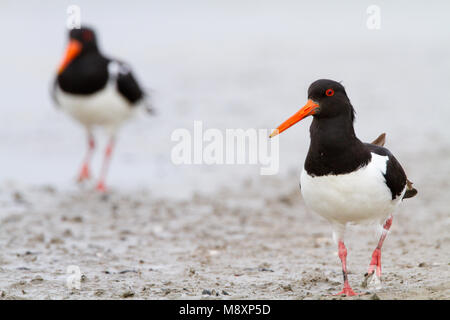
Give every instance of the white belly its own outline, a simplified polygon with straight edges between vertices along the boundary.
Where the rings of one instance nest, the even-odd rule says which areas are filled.
[[[108,83],[105,88],[98,92],[87,96],[66,93],[59,88],[56,89],[56,97],[62,109],[70,115],[88,128],[97,125],[104,126],[111,130],[115,130],[134,113],[137,108],[131,106],[125,98],[118,93],[114,84]]]
[[[387,186],[383,175],[386,171],[386,163],[388,157],[379,155],[372,153],[372,159],[368,165],[354,172],[342,175],[332,175],[311,177],[304,169],[301,175],[301,192],[307,206],[313,211],[334,223],[343,224],[350,222],[378,221],[382,223],[387,216],[393,212],[403,196],[404,192],[393,201],[391,191]]]

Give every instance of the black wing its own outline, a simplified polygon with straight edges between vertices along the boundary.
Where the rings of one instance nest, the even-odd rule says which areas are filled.
[[[130,70],[125,73],[121,72],[118,74],[117,83],[118,89],[122,96],[126,98],[131,104],[135,104],[140,101],[144,97],[144,93],[131,72]]]
[[[120,61],[116,60],[112,60],[118,67],[116,76],[117,86],[119,92],[133,107],[139,103],[143,102],[146,109],[149,113],[155,113],[151,105],[149,96],[142,88],[137,81],[132,72],[130,67],[126,64]]]
[[[108,68],[111,77],[116,78],[117,86],[119,92],[130,104],[134,105],[142,99],[143,99],[145,94],[135,78],[132,72],[130,67],[125,63],[121,61],[117,60],[111,60]]]
[[[365,144],[370,152],[383,156],[387,156],[388,160],[386,166],[386,172],[384,175],[386,183],[390,190],[392,195],[392,200],[396,199],[401,194],[404,189],[407,182],[407,178],[405,173],[399,162],[397,160],[392,154],[389,150],[383,147],[372,144],[367,143]]]

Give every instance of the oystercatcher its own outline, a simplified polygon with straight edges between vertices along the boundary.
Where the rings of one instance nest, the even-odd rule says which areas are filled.
[[[384,148],[385,133],[371,143],[363,143],[356,137],[353,125],[355,112],[343,86],[336,81],[321,79],[312,83],[308,90],[308,100],[305,106],[278,127],[269,137],[275,136],[311,114],[313,119],[310,129],[311,142],[300,180],[300,189],[307,207],[328,220],[332,226],[333,236],[338,245],[338,254],[341,261],[344,281],[344,288],[338,295],[354,296],[355,294],[348,282],[346,258],[347,250],[344,244],[344,232],[348,223],[374,222],[382,226],[382,235],[374,251],[364,283],[370,287],[380,288],[381,274],[381,247],[393,220],[392,215],[402,199],[413,197],[418,193],[412,186],[400,164],[388,149]]]
[[[139,107],[145,107],[151,114],[152,110],[149,101],[148,96],[137,82],[128,65],[118,60],[105,57],[99,49],[94,31],[86,26],[79,29],[73,29],[69,31],[69,40],[65,54],[60,64],[52,90],[52,97],[58,106],[84,126],[87,132],[88,144],[88,150],[77,181],[81,182],[90,178],[90,161],[95,148],[95,141],[92,129],[97,126],[103,127],[109,136],[108,144],[106,148],[100,176],[96,190],[105,191],[105,179],[118,130],[125,120],[131,117]]]

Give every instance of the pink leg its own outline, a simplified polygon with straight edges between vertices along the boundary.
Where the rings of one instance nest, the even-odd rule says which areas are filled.
[[[338,243],[338,251],[339,257],[342,263],[342,269],[344,281],[344,287],[342,291],[335,295],[340,295],[353,296],[357,295],[352,289],[349,284],[348,279],[347,268],[346,264],[347,250],[343,241],[340,240]]]
[[[90,178],[90,172],[89,168],[91,159],[95,148],[95,141],[91,133],[89,133],[88,136],[88,150],[85,158],[83,162],[82,167],[77,180],[79,183]]]
[[[105,151],[105,154],[103,163],[100,177],[99,181],[97,185],[97,190],[103,192],[107,191],[106,190],[105,184],[105,180],[108,170],[111,157],[114,145],[114,138],[111,138],[109,142]]]
[[[376,275],[381,278],[381,250],[383,243],[392,224],[393,218],[393,216],[390,216],[386,221],[384,225],[383,226],[383,231],[377,246],[374,251],[372,255],[372,257],[368,271],[366,276],[368,276],[372,275],[376,266]]]

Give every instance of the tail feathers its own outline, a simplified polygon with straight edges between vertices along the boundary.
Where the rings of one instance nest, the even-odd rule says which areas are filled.
[[[371,144],[383,147],[385,143],[386,135],[385,133],[382,133],[379,137],[374,140]]]
[[[403,197],[403,199],[411,198],[417,195],[418,191],[412,185],[414,184],[409,180],[407,178],[406,185],[406,191]],[[385,145],[386,139],[386,135],[387,134],[383,133],[381,135],[374,140],[371,144],[383,147]]]
[[[142,103],[146,112],[150,115],[154,116],[157,114],[153,104],[151,92],[152,91],[151,89],[147,89],[144,93],[143,99]]]
[[[411,198],[417,195],[418,191],[413,186],[412,187],[413,183],[407,179],[406,186],[407,188],[405,194],[404,193],[403,199]]]
[[[147,97],[144,101],[144,103],[145,111],[150,115],[156,115],[156,112],[153,106],[152,101],[148,98]]]

